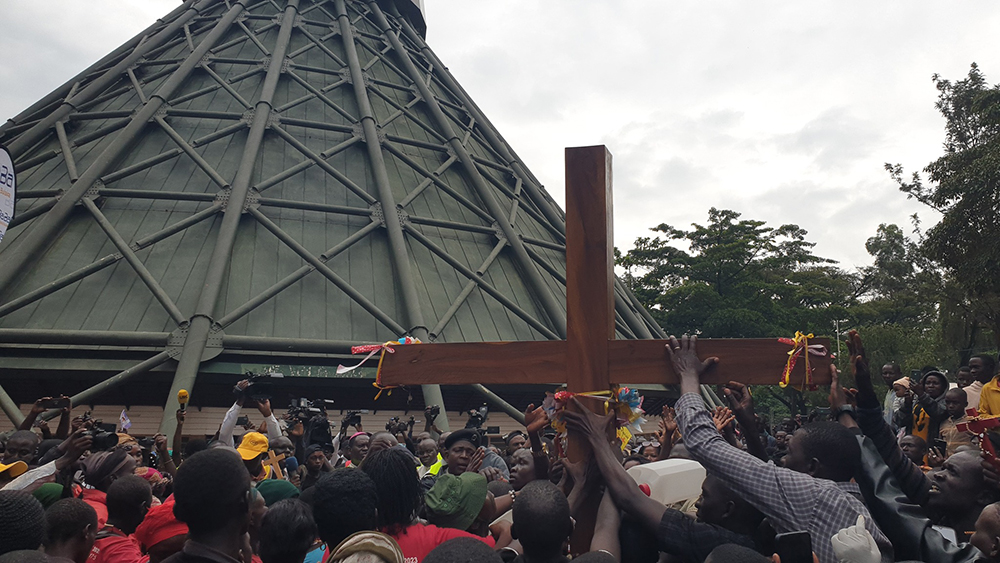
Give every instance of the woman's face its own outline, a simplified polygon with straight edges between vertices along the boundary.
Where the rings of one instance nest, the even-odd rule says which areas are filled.
[[[924,379],[924,388],[926,393],[931,397],[936,399],[937,398],[944,394],[947,389],[947,385],[939,376],[929,376]]]
[[[651,462],[657,461],[659,456],[659,448],[651,445],[643,447],[640,454]]]
[[[524,449],[519,449],[513,453],[511,457],[510,484],[515,490],[519,490],[534,479],[535,467],[533,458],[530,450]]]

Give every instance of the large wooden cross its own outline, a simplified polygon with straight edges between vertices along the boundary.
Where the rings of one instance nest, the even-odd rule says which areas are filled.
[[[385,354],[380,373],[381,385],[426,384],[530,384],[565,383],[570,392],[607,391],[611,384],[679,384],[665,353],[666,340],[615,340],[611,155],[604,146],[566,148],[566,197],[567,341],[426,344],[397,346],[392,354]],[[714,370],[703,377],[702,383],[725,383],[734,380],[749,384],[777,384],[781,378],[791,346],[774,339],[745,340],[699,340],[697,349],[701,357],[717,356],[721,360]],[[594,498],[577,515],[577,524],[571,542],[573,553],[588,552],[600,499]],[[815,383],[828,383],[830,356],[809,358]],[[567,455],[572,462],[587,459],[590,454],[588,442],[571,435]],[[799,360],[791,382],[800,383],[805,374],[804,361]],[[829,347],[829,341],[819,339],[813,342]]]
[[[476,343],[427,344],[396,346],[393,354],[386,354],[380,373],[382,385],[449,384],[566,384],[569,392],[606,391],[611,384],[679,384],[665,353],[666,340],[615,340],[611,155],[604,146],[566,148],[566,198],[567,340]],[[701,380],[707,384],[721,384],[736,380],[746,384],[778,384],[792,347],[775,338],[763,339],[699,339],[698,352],[701,357],[719,356],[721,362]],[[811,356],[812,382],[828,385],[830,357]],[[801,385],[805,374],[804,359],[798,359],[790,384]],[[823,345],[829,350],[829,339],[816,339],[809,342]],[[649,203],[665,205],[665,200]]]

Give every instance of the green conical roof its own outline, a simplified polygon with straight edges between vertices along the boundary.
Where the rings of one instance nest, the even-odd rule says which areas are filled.
[[[561,338],[565,337],[564,228],[561,211],[424,42],[420,9],[410,0],[383,1],[337,0],[261,1],[189,0],[145,32],[0,128],[0,141],[15,157],[19,184],[14,223],[0,245],[0,343],[50,344],[67,355],[111,357],[140,346],[160,351],[149,361],[176,362],[193,378],[202,363],[237,349],[290,363],[310,363],[309,354],[344,354],[353,343],[380,342],[410,334],[429,341],[486,341]],[[648,338],[660,329],[621,286],[617,294],[619,338]]]

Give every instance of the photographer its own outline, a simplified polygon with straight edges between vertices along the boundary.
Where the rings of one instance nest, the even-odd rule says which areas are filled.
[[[233,435],[240,412],[247,398],[245,391],[250,384],[249,380],[244,379],[235,386],[239,393],[234,404],[225,415],[219,433],[219,441],[230,447],[235,447]],[[251,399],[265,420],[266,435],[270,441],[282,437],[281,429],[271,410],[269,399],[256,400]]]
[[[79,459],[92,445],[92,438],[79,429],[54,449],[63,454],[61,457],[38,467],[25,472],[15,479],[8,481],[6,477],[9,472],[0,474],[0,484],[3,490],[26,490],[31,491],[44,483],[52,481],[55,475],[76,463]]]
[[[63,440],[69,436],[70,432],[70,412],[72,409],[72,403],[69,397],[62,395],[58,398],[44,397],[36,400],[31,409],[20,426],[19,430],[30,430],[37,425],[42,432],[44,438],[56,438]],[[50,437],[48,427],[44,420],[40,421],[36,424],[37,417],[47,410],[57,407],[60,411],[60,422],[55,435]]]

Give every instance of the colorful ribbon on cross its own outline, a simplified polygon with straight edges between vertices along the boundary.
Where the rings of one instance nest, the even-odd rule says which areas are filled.
[[[810,355],[823,357],[827,355],[827,351],[825,346],[816,344],[810,345],[808,340],[814,338],[814,333],[805,334],[797,330],[794,338],[778,338],[779,342],[792,346],[792,350],[788,351],[788,358],[778,385],[783,388],[787,387],[790,383],[792,372],[800,356],[804,357],[805,371],[805,375],[802,390],[804,391],[807,387],[813,391],[817,387],[811,382],[812,370],[810,367],[809,360]]]
[[[352,346],[351,353],[357,355],[367,353],[368,355],[356,365],[349,367],[338,365],[337,374],[345,374],[353,371],[360,367],[377,353],[381,352],[377,368],[375,381],[373,385],[378,391],[375,397],[375,401],[380,397],[383,391],[388,391],[387,395],[391,395],[392,390],[398,386],[383,386],[381,382],[381,368],[386,353],[394,353],[393,346],[397,345],[420,344],[420,340],[413,337],[407,336],[394,341],[389,341],[382,344],[374,344],[368,345]]]
[[[555,393],[547,393],[542,407],[551,422],[551,426],[558,432],[558,444],[562,450],[562,445],[567,433],[567,429],[561,415],[572,397],[583,398],[602,401],[604,414],[614,411],[616,415],[616,432],[622,442],[621,446],[623,451],[627,450],[629,441],[632,435],[632,430],[638,433],[642,433],[641,424],[646,420],[642,417],[645,414],[641,407],[644,398],[634,389],[614,385],[607,391],[601,391],[574,393],[567,391],[559,391]]]

